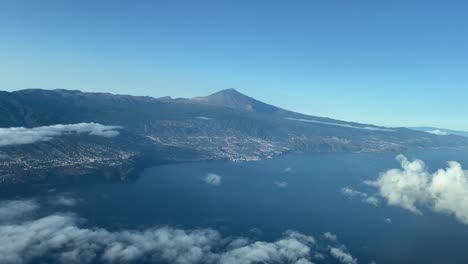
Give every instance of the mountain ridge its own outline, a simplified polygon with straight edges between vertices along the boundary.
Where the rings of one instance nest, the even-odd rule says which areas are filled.
[[[96,96],[104,98],[116,98],[122,100],[132,100],[136,99],[151,103],[159,102],[164,103],[189,103],[202,104],[210,106],[224,107],[239,111],[260,113],[261,114],[275,114],[279,117],[287,118],[306,119],[316,120],[322,122],[333,122],[365,127],[367,126],[383,128],[388,128],[383,126],[379,126],[374,124],[367,124],[351,121],[340,120],[329,117],[314,116],[312,115],[304,114],[285,109],[260,101],[252,97],[246,95],[233,88],[224,89],[205,96],[198,96],[190,98],[173,98],[170,96],[157,97],[147,96],[140,96],[125,94],[116,94],[105,92],[84,92],[80,90],[54,89],[29,88],[10,92],[0,91],[0,92],[13,94],[18,93],[24,93],[37,92],[41,94],[49,92],[56,92],[63,96],[75,95],[82,96]],[[255,105],[259,105],[259,107],[255,107]],[[260,109],[260,111],[255,110]]]
[[[94,140],[92,136],[62,137],[45,142],[28,145],[0,147],[0,182],[30,182],[34,175],[50,175],[58,163],[63,165],[58,171],[63,176],[83,175],[88,171],[130,171],[140,163],[153,164],[207,160],[252,161],[289,153],[314,152],[383,152],[390,151],[401,152],[413,148],[432,148],[468,146],[468,138],[453,135],[441,136],[404,128],[389,128],[306,115],[289,111],[264,103],[233,90],[224,90],[202,99],[189,99],[155,98],[147,96],[115,95],[108,93],[89,93],[73,90],[47,90],[30,89],[12,92],[0,92],[0,128],[49,126],[59,124],[94,123],[123,127],[117,138]],[[87,161],[95,160],[95,155],[86,149],[94,149],[104,161],[98,164]],[[23,171],[18,179],[11,171]],[[69,162],[79,156],[82,162]],[[120,173],[117,179],[127,178]],[[32,167],[27,164],[39,164]],[[50,154],[43,150],[50,149]]]

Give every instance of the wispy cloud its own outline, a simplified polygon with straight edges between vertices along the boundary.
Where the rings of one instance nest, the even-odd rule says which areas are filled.
[[[453,161],[448,162],[448,166],[444,169],[440,169],[433,173],[429,172],[424,162],[418,159],[411,161],[402,155],[398,155],[397,158],[401,165],[401,169],[392,169],[385,172],[375,181],[367,181],[366,183],[377,188],[381,197],[386,199],[389,205],[398,206],[417,214],[422,214],[421,207],[426,207],[436,212],[454,215],[461,222],[468,224],[468,172],[462,168],[460,163]]]
[[[61,193],[57,195],[50,198],[50,203],[54,205],[67,206],[76,206],[80,201],[80,200],[74,197],[69,193]]]
[[[201,116],[197,116],[199,117],[195,117],[196,119],[205,120],[212,120],[212,118]]]
[[[36,200],[31,199],[29,200],[9,200],[0,202],[0,222],[4,222],[11,221],[24,218],[24,217],[28,217],[37,210],[39,209],[39,205]]]
[[[425,131],[425,132],[436,135],[443,136],[449,135],[450,134],[446,132],[438,129],[434,129],[436,130],[431,130]]]
[[[209,173],[204,179],[205,183],[209,185],[216,186],[222,185],[221,184],[221,176],[213,173]]]
[[[357,259],[355,258],[350,254],[344,250],[340,248],[331,248],[330,251],[331,255],[339,261],[344,264],[357,264]]]
[[[348,251],[345,245],[340,243],[338,239],[337,235],[330,232],[327,232],[323,234],[324,238],[329,241],[332,242],[333,246],[329,246],[329,249],[330,255],[341,263],[346,264],[357,264],[357,258],[353,257]]]
[[[85,134],[104,137],[113,137],[119,135],[118,129],[122,128],[119,126],[108,126],[96,123],[80,123],[76,124],[70,124],[62,125],[62,124],[29,128],[20,127],[0,128],[0,147],[4,146],[13,145],[29,144],[38,142],[51,140],[55,137],[68,134]]]
[[[348,124],[331,122],[327,122],[314,120],[309,119],[291,118],[284,118],[286,119],[294,121],[304,122],[309,123],[313,123],[326,125],[343,127],[348,128],[365,130],[378,131],[397,131],[394,129],[384,128],[368,126],[355,126]]]
[[[282,188],[286,188],[288,186],[288,182],[282,181],[275,181],[274,183],[277,187]]]
[[[349,198],[355,198],[355,197],[359,198],[362,202],[375,206],[379,206],[380,202],[380,200],[374,196],[370,195],[366,193],[354,190],[352,188],[348,187],[345,187],[341,189],[342,194]]]
[[[337,242],[338,240],[337,241],[337,236],[334,234],[330,232],[326,232],[325,234],[324,232],[324,237],[329,240],[333,242]]]

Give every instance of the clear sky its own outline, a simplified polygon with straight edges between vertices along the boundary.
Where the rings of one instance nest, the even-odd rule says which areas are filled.
[[[64,88],[140,95],[186,97],[209,94],[218,90],[232,87],[257,99],[292,110],[309,114],[390,126],[414,126],[427,125],[445,128],[468,130],[468,7],[467,1],[355,0],[260,1],[252,0],[181,1],[175,0],[133,1],[60,0],[0,0],[0,90],[15,90],[27,88]]]

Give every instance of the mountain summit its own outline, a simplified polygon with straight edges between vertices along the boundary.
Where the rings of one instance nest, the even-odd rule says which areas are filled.
[[[278,112],[280,108],[264,103],[253,98],[245,95],[232,88],[229,89],[226,89],[204,97],[195,97],[189,100],[193,102],[205,104],[210,105],[226,107],[242,111],[259,113],[270,114]]]

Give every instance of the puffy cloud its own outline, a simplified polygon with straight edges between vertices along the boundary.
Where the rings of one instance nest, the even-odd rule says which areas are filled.
[[[32,263],[39,258],[46,256],[60,263],[93,263],[100,260],[106,263],[122,263],[162,261],[179,264],[202,263],[219,263],[223,264],[240,263],[248,264],[253,263],[292,263],[301,264],[310,263],[310,258],[312,238],[295,232],[285,233],[284,237],[274,242],[267,242],[261,241],[249,242],[245,239],[237,239],[224,251],[217,251],[218,248],[223,247],[224,240],[217,231],[210,229],[185,230],[166,227],[152,228],[140,231],[134,230],[125,230],[112,232],[102,228],[83,228],[78,225],[80,221],[76,216],[64,214],[54,214],[41,218],[16,224],[0,225],[0,262],[5,264]]]
[[[344,264],[357,264],[357,259],[343,249],[339,248],[334,248],[334,247],[330,249],[330,254],[339,261]]]
[[[288,186],[288,182],[284,181],[275,181],[274,183],[277,187],[282,188],[286,188]]]
[[[209,173],[204,179],[205,183],[206,183],[213,186],[219,186],[221,183],[221,176],[218,175],[213,173]]]
[[[121,128],[120,126],[108,126],[96,123],[80,123],[76,124],[72,124],[62,125],[62,124],[29,128],[20,127],[0,128],[0,147],[4,146],[13,145],[29,144],[43,141],[47,141],[59,136],[67,134],[85,134],[106,137],[113,137],[120,134],[117,130]]]
[[[349,187],[345,187],[341,189],[342,194],[348,197],[348,198],[352,198],[356,197],[360,198],[362,202],[375,206],[379,206],[380,200],[376,197],[363,192],[357,191]]]
[[[79,219],[75,216],[71,215],[54,214],[45,217],[16,224],[0,225],[0,242],[2,246],[0,250],[0,263],[30,263],[43,256],[47,256],[61,263],[91,263],[97,260],[112,263],[127,263],[139,260],[148,261],[154,258],[172,263],[186,264],[209,261],[211,256],[210,251],[212,247],[220,241],[220,236],[216,231],[205,229],[188,231],[166,227],[155,228],[140,231],[128,230],[113,232],[100,228],[82,228],[78,226]]]
[[[311,259],[326,258],[324,254],[313,248],[324,248],[318,245],[313,237],[294,231],[286,231],[277,241],[255,241],[242,237],[235,238],[223,237],[214,229],[196,229],[190,230],[168,227],[155,227],[139,230],[124,230],[111,231],[104,228],[85,226],[86,222],[76,215],[69,213],[54,213],[41,217],[31,212],[41,211],[38,203],[32,200],[25,201],[5,201],[0,203],[0,214],[5,221],[0,223],[0,263],[9,264],[35,263],[41,261],[59,263],[150,263],[158,262],[181,264],[204,263],[235,264],[275,263],[312,264]],[[344,246],[336,250],[329,250],[331,255],[344,260],[348,260]],[[14,208],[17,212],[10,217],[5,217],[4,213]]]
[[[449,135],[450,134],[445,131],[439,130],[440,129],[436,129],[434,130],[429,130],[424,132],[436,135],[443,136]]]
[[[314,244],[315,240],[312,237],[301,234],[294,231],[289,231],[284,234],[283,238],[274,242],[268,242],[258,241],[242,247],[236,248],[222,254],[219,260],[219,263],[226,264],[240,264],[263,263],[285,263],[306,264],[313,263],[309,260],[311,252],[310,245]]]
[[[385,221],[386,223],[391,224],[392,224],[392,222],[391,218],[386,218]]]
[[[288,167],[284,169],[283,172],[288,173],[292,173],[293,171],[294,170],[290,167]]]
[[[380,195],[386,199],[389,205],[398,206],[417,214],[421,214],[420,206],[428,207],[436,212],[451,214],[455,216],[461,222],[468,224],[468,172],[463,169],[460,163],[453,161],[448,162],[448,166],[444,169],[440,169],[434,173],[429,172],[423,161],[417,159],[410,162],[404,155],[398,155],[397,159],[401,164],[401,169],[392,169],[385,172],[375,181],[369,181],[366,183],[379,189]]]

